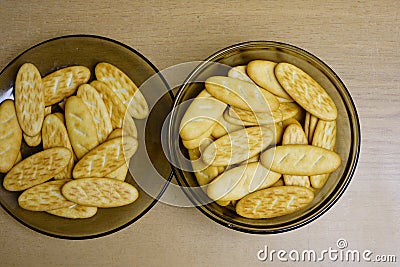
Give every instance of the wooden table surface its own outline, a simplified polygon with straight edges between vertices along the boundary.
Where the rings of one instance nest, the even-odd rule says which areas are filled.
[[[251,235],[230,230],[212,221],[194,208],[179,208],[160,203],[134,224],[114,234],[93,240],[79,241],[62,240],[41,235],[20,224],[1,209],[0,214],[0,266],[256,266],[289,266],[291,262],[259,262],[256,253],[267,245],[269,249],[298,250],[313,249],[318,251],[336,247],[338,238],[346,239],[349,249],[370,250],[376,255],[397,255],[397,262],[388,266],[398,266],[400,259],[399,249],[400,243],[400,183],[399,179],[400,137],[400,1],[375,1],[219,1],[147,1],[143,4],[132,1],[81,1],[73,0],[51,1],[1,1],[0,2],[0,69],[30,46],[53,37],[70,34],[91,34],[105,36],[122,42],[140,51],[160,69],[179,63],[195,60],[202,60],[217,50],[236,43],[251,40],[272,40],[290,43],[311,52],[326,62],[342,79],[353,97],[360,117],[362,137],[361,152],[358,167],[349,188],[335,206],[320,218],[308,225],[292,232],[274,235]],[[338,264],[352,266],[357,264],[327,260],[314,266]]]

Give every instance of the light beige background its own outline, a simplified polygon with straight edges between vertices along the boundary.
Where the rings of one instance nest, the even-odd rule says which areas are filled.
[[[82,33],[106,36],[122,42],[140,51],[160,69],[182,62],[203,59],[223,47],[247,40],[274,40],[294,44],[318,56],[334,69],[348,87],[359,112],[362,129],[361,155],[356,173],[347,191],[336,205],[322,217],[307,226],[291,232],[277,235],[251,235],[230,230],[215,223],[193,208],[177,208],[160,203],[136,223],[112,235],[88,241],[65,241],[41,235],[19,224],[4,211],[0,210],[0,266],[7,266],[92,266],[283,266],[278,261],[258,263],[256,253],[266,245],[272,250],[310,249],[321,250],[336,246],[337,238],[346,238],[350,249],[368,249],[377,254],[396,254],[399,265],[400,186],[399,175],[400,137],[400,1],[395,1],[219,1],[198,1],[146,1],[140,4],[133,1],[2,1],[0,3],[0,69],[23,51],[38,42],[61,35]],[[337,261],[340,266],[347,264]],[[334,264],[328,261],[324,265]]]

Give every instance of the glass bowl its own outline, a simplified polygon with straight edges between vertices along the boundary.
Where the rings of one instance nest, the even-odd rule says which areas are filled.
[[[141,90],[149,105],[151,111],[149,117],[145,120],[135,120],[138,131],[139,149],[130,162],[130,170],[125,181],[134,185],[139,191],[139,197],[134,203],[122,207],[106,209],[99,209],[94,217],[86,219],[67,219],[51,215],[45,212],[33,212],[22,209],[18,206],[17,199],[20,192],[8,192],[0,185],[0,202],[2,207],[20,223],[38,232],[55,237],[70,239],[84,239],[102,236],[115,232],[133,223],[151,209],[164,192],[169,181],[172,177],[170,164],[161,152],[160,136],[161,126],[158,122],[164,120],[172,107],[173,99],[167,84],[154,65],[137,51],[119,42],[103,37],[87,35],[71,35],[56,38],[46,41],[32,47],[21,54],[6,66],[0,74],[0,102],[13,97],[13,86],[17,71],[23,63],[28,62],[35,64],[43,76],[62,67],[73,65],[83,65],[91,69],[92,75],[91,80],[94,80],[94,68],[97,63],[104,61],[113,64],[125,72]],[[153,175],[157,175],[157,183],[152,186],[151,192],[144,192],[137,183],[140,178],[151,180]],[[21,151],[24,158],[41,149],[41,145],[36,148],[30,148],[23,142]],[[153,87],[145,86],[141,87],[151,76]],[[0,181],[2,182],[4,175],[0,173]],[[158,179],[159,175],[164,179]]]
[[[331,68],[315,56],[297,47],[284,43],[265,41],[253,41],[234,45],[221,50],[212,55],[194,69],[181,86],[176,96],[169,124],[169,139],[170,155],[174,163],[173,170],[182,189],[193,204],[203,213],[216,222],[231,229],[249,233],[264,234],[278,233],[292,230],[305,225],[319,217],[335,204],[346,189],[354,173],[357,164],[360,148],[360,127],[357,112],[352,99],[344,84]],[[223,207],[211,201],[203,190],[198,190],[198,183],[193,173],[185,170],[184,161],[175,155],[184,154],[188,159],[187,152],[178,136],[180,122],[185,110],[177,107],[186,100],[194,98],[204,87],[203,81],[213,75],[227,75],[228,68],[219,68],[214,62],[230,66],[244,65],[251,61],[257,59],[279,62],[286,62],[296,65],[305,71],[324,87],[335,103],[338,109],[337,128],[337,142],[335,151],[342,157],[342,163],[339,169],[332,173],[324,187],[316,192],[314,201],[304,209],[288,215],[269,219],[248,219],[237,215],[232,207]]]

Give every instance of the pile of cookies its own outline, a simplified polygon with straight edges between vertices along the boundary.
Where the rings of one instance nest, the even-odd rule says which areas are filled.
[[[139,196],[137,189],[129,183],[125,182],[130,158],[134,155],[138,148],[137,131],[134,119],[142,119],[147,117],[149,113],[147,102],[137,87],[129,77],[114,65],[103,62],[97,64],[95,68],[96,79],[88,83],[91,78],[91,72],[86,66],[71,66],[60,69],[42,78],[35,64],[25,63],[19,68],[14,85],[14,100],[5,100],[0,106],[0,172],[6,173],[3,182],[4,188],[10,191],[23,191],[18,198],[18,203],[22,208],[33,211],[42,211],[68,218],[86,218],[94,216],[99,208],[106,208],[122,206],[134,202]],[[22,138],[31,147],[41,146],[43,150],[23,159],[21,153]]]
[[[334,151],[336,140],[336,120],[338,112],[334,102],[325,90],[306,72],[294,65],[284,62],[279,63],[263,60],[254,60],[243,66],[238,66],[231,68],[227,75],[209,77],[205,82],[205,88],[192,100],[181,121],[180,132],[182,143],[187,149],[198,184],[206,190],[208,196],[218,204],[234,208],[237,214],[247,218],[269,218],[286,215],[303,209],[313,201],[315,192],[324,186],[330,174],[339,168],[342,158]]]

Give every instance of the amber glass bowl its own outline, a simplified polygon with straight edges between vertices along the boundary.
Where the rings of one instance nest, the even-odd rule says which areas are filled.
[[[210,56],[201,64],[194,69],[180,88],[176,96],[169,126],[169,140],[170,156],[175,163],[173,169],[178,181],[184,192],[194,205],[204,214],[215,221],[229,228],[249,233],[266,234],[285,232],[306,225],[323,214],[334,205],[346,189],[354,173],[357,164],[360,148],[360,125],[355,105],[349,93],[344,84],[331,68],[315,56],[300,48],[284,43],[265,41],[255,41],[237,44],[223,49]],[[186,164],[177,156],[181,153],[187,156],[187,152],[177,135],[179,131],[180,121],[184,113],[184,109],[175,108],[181,103],[196,96],[204,87],[204,83],[197,81],[204,81],[212,75],[227,75],[227,68],[216,67],[214,62],[230,66],[244,65],[251,61],[257,59],[279,62],[286,62],[296,65],[305,71],[324,87],[335,103],[338,109],[337,128],[337,142],[335,151],[342,157],[342,164],[338,170],[332,173],[324,187],[316,192],[314,201],[304,209],[295,213],[270,219],[247,219],[236,214],[233,208],[220,206],[210,200],[203,190],[198,190],[198,184],[193,173],[188,171],[184,171],[183,165]]]
[[[20,192],[8,192],[0,185],[0,202],[2,207],[19,222],[38,232],[55,237],[70,239],[84,239],[102,236],[115,232],[133,223],[151,209],[164,192],[171,177],[171,166],[162,152],[160,138],[161,126],[159,121],[163,121],[171,109],[173,102],[172,94],[169,93],[168,85],[153,64],[137,51],[117,41],[102,37],[87,35],[72,35],[55,38],[35,45],[18,56],[4,68],[0,74],[0,102],[13,97],[13,87],[17,71],[23,63],[30,62],[36,65],[43,76],[62,67],[74,65],[83,65],[89,67],[92,72],[92,79],[94,79],[94,67],[99,62],[108,62],[123,70],[139,87],[152,76],[152,88],[146,87],[142,92],[148,103],[151,110],[149,117],[144,120],[135,120],[138,130],[139,149],[130,162],[130,171],[127,176],[126,181],[134,185],[139,191],[139,198],[132,204],[118,208],[100,209],[94,217],[86,219],[67,219],[54,216],[44,212],[33,212],[22,209],[18,206],[17,199]],[[137,182],[139,178],[151,180],[153,175],[158,182],[152,185],[151,192],[142,190]],[[31,148],[22,143],[22,156],[26,157],[42,149],[41,145],[36,148]],[[2,184],[4,174],[0,174],[0,180]]]

